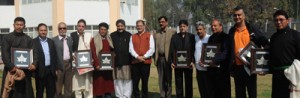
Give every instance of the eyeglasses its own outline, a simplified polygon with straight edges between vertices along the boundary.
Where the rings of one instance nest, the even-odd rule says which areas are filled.
[[[61,30],[66,30],[66,28],[64,27],[60,28],[57,29]]]

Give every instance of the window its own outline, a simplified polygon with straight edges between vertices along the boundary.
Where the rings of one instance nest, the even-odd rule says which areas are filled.
[[[2,28],[4,29],[0,29],[0,32],[3,33],[9,33],[9,28]]]
[[[93,25],[93,29],[91,30],[98,30],[98,25]]]
[[[85,29],[86,30],[92,30],[92,26],[91,25],[87,25]]]
[[[74,28],[74,25],[69,25],[71,26],[67,26],[67,30],[74,30],[75,26]]]
[[[48,31],[53,31],[53,30],[52,26],[48,26]]]

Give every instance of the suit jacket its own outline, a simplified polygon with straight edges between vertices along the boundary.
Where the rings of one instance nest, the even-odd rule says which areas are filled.
[[[77,32],[77,31],[73,32],[69,35],[72,37],[73,43],[73,48],[72,46],[73,50],[71,51],[77,51],[78,50],[79,36]]]
[[[36,76],[41,77],[41,78],[44,77],[45,71],[45,57],[42,46],[40,40],[39,36],[38,38],[37,36],[34,40],[33,38],[32,44],[33,42],[33,63],[36,67]],[[52,40],[49,38],[47,38],[48,46],[49,46],[50,60],[50,67],[52,75],[55,76],[55,72],[57,63],[56,50],[53,40]]]
[[[63,53],[64,55],[63,50],[63,41],[59,39],[59,35],[58,35],[54,37],[53,40],[56,48],[57,56],[57,60],[56,58],[57,62],[57,66],[56,68],[60,70],[64,70],[63,63]],[[69,48],[70,58],[69,63],[71,63],[73,58],[72,53],[73,53],[72,51],[73,41],[71,37],[67,36],[66,35],[67,39],[67,43]]]
[[[169,55],[169,51],[172,35],[173,35],[177,32],[175,30],[166,28],[166,33],[165,37],[166,35],[165,44],[165,48],[164,48],[166,60],[168,61],[169,59],[168,60]],[[159,51],[158,46],[158,45],[160,42],[156,40],[155,41],[155,46],[156,44],[155,48],[156,46],[155,53],[155,64],[157,64],[157,60],[159,55],[158,52],[159,54],[158,49]],[[162,39],[162,37],[163,37],[161,33],[163,32],[161,30],[159,33],[158,31],[155,35],[155,39]]]

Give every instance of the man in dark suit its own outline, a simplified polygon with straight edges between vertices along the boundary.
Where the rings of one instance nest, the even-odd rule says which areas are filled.
[[[33,64],[36,65],[36,69],[35,74],[36,74],[35,78],[36,82],[36,97],[39,98],[43,98],[44,89],[46,86],[46,94],[47,98],[53,98],[55,93],[55,86],[56,68],[56,64],[57,66],[56,59],[56,52],[54,42],[49,38],[47,38],[47,34],[48,30],[47,29],[47,25],[43,23],[40,23],[37,28],[38,32],[38,37],[37,37],[32,41],[33,45]]]
[[[72,64],[71,66],[72,58],[72,47],[73,43],[72,38],[66,35],[67,29],[66,30],[66,25],[64,22],[60,22],[58,25],[58,27],[59,35],[54,37],[53,40],[56,48],[57,56],[57,67],[58,69],[57,73],[56,90],[55,98],[70,98],[72,94],[72,75],[73,77],[72,68]],[[64,97],[62,97],[62,88],[64,85]]]

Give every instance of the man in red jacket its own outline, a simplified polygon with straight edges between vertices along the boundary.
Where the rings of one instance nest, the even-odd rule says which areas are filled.
[[[148,98],[148,82],[150,71],[150,66],[152,61],[151,58],[155,50],[153,35],[152,35],[148,32],[145,31],[145,23],[143,20],[139,20],[136,22],[136,26],[138,33],[132,35],[130,39],[129,47],[129,51],[130,53],[134,58],[134,60],[132,62],[133,66],[132,64],[131,70],[132,76],[133,90],[133,94],[134,98],[140,98],[139,90],[138,85],[139,87],[139,81],[141,78],[142,82],[142,98]]]

